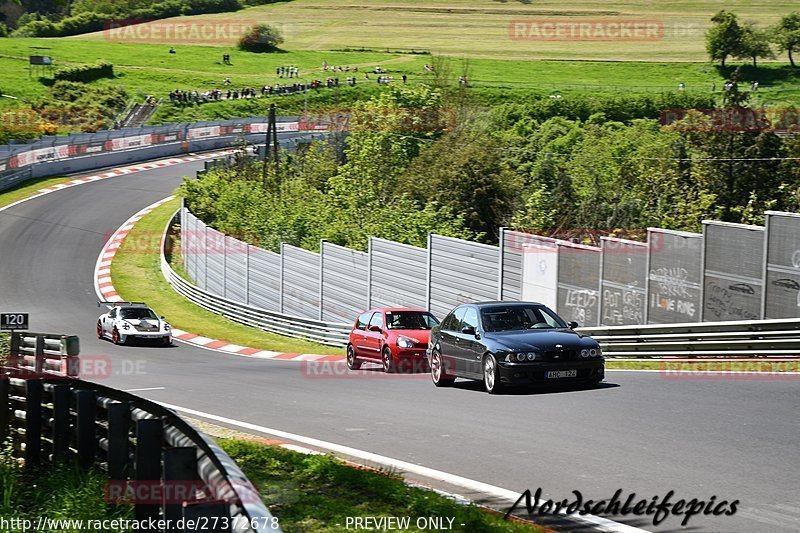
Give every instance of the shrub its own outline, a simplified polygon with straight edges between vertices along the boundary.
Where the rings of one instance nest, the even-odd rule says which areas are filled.
[[[277,51],[279,45],[283,43],[283,38],[279,30],[272,26],[264,24],[259,24],[253,26],[249,31],[240,38],[238,45],[240,50],[259,53]]]
[[[56,37],[74,35],[103,30],[105,26],[106,16],[98,13],[90,12],[85,12],[74,16],[65,18],[60,21],[56,22],[44,17],[32,20],[20,25],[13,35],[17,37]]]
[[[70,67],[61,68],[55,72],[54,77],[55,81],[71,81],[84,83],[107,77],[114,78],[113,68],[113,64],[103,62],[95,65],[81,65]]]

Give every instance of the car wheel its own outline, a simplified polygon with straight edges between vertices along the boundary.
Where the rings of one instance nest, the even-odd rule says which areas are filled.
[[[497,394],[503,391],[503,386],[500,379],[498,365],[495,358],[492,354],[488,354],[484,357],[483,366],[483,380],[487,392],[491,394]]]
[[[434,350],[431,355],[430,368],[432,380],[435,386],[440,387],[449,386],[454,383],[455,379],[446,372],[444,362],[442,356],[438,351]]]
[[[117,345],[120,344],[120,336],[117,328],[115,326],[112,331],[112,340],[113,344]]]
[[[98,319],[97,326],[97,337],[100,339],[104,338],[103,337],[103,333],[102,322],[99,320]]]
[[[173,344],[171,339],[169,338],[164,338],[163,341],[163,345],[168,347],[173,345],[171,344]]]
[[[390,348],[384,347],[382,354],[382,363],[384,372],[389,373],[395,373],[397,369],[396,368],[394,360]]]
[[[347,349],[347,366],[349,370],[359,370],[362,366],[362,362],[357,359],[353,345],[348,344]]]

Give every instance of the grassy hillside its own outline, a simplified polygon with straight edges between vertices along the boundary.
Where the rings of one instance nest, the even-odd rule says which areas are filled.
[[[140,100],[146,95],[166,96],[171,90],[222,88],[222,79],[230,78],[234,87],[281,83],[274,70],[283,64],[300,67],[300,81],[327,77],[320,64],[359,67],[357,88],[343,87],[348,73],[337,73],[342,85],[337,94],[327,88],[310,95],[308,105],[345,104],[377,90],[374,74],[368,81],[363,74],[379,64],[398,80],[405,74],[411,84],[431,80],[433,75],[423,68],[445,57],[452,80],[466,72],[473,92],[489,103],[561,92],[611,93],[676,91],[682,82],[688,91],[719,91],[732,69],[724,70],[706,61],[703,36],[711,15],[722,6],[711,0],[689,2],[580,0],[565,7],[555,1],[439,0],[424,2],[413,0],[296,0],[228,13],[168,19],[134,27],[134,33],[99,33],[59,39],[0,39],[0,92],[20,99],[0,98],[0,110],[25,106],[25,100],[47,96],[47,85],[28,74],[27,57],[32,54],[50,54],[58,64],[112,62],[117,78],[94,81],[96,87],[122,84],[131,96]],[[567,39],[550,41],[515,39],[508,34],[510,23],[544,19],[579,22],[587,21],[648,20],[664,28],[663,38],[640,41],[583,42]],[[265,21],[281,28],[285,37],[283,53],[255,54],[237,51],[231,38],[179,39],[152,37],[178,25],[216,29]],[[762,87],[753,103],[784,104],[800,101],[800,69],[790,69],[782,55],[777,62],[763,62],[758,70],[745,65],[744,81],[758,80]],[[190,120],[264,114],[267,101],[215,103],[181,109],[162,107],[153,121]],[[796,8],[796,3],[776,0],[737,0],[724,4],[742,19],[766,26]],[[306,103],[296,96],[277,99],[283,113],[294,113]],[[222,54],[230,54],[232,65],[222,64]],[[172,45],[178,53],[167,53]]]
[[[328,75],[321,70],[321,64],[359,66],[358,86],[375,85],[375,81],[363,79],[363,71],[380,65],[398,80],[405,73],[411,83],[433,79],[423,68],[435,60],[432,56],[385,52],[349,52],[293,50],[277,54],[251,54],[234,49],[196,45],[176,45],[177,54],[168,54],[168,48],[161,44],[123,43],[63,39],[0,39],[0,69],[5,74],[0,89],[4,93],[23,98],[43,96],[48,88],[37,79],[28,76],[27,56],[32,50],[52,55],[58,64],[89,63],[102,59],[113,63],[117,78],[95,81],[95,85],[123,84],[131,95],[157,94],[162,97],[175,88],[203,90],[222,86],[222,79],[230,76],[233,86],[272,84],[280,81],[275,72],[276,66],[293,64],[299,67],[301,79],[323,78]],[[449,59],[452,75],[457,76],[466,70],[472,87],[493,89],[502,95],[504,91],[523,89],[543,91],[640,92],[647,91],[676,90],[680,82],[686,83],[687,89],[709,91],[713,82],[719,91],[725,74],[709,63],[581,61],[535,61],[454,57]],[[769,101],[791,100],[800,96],[800,75],[783,65],[768,64],[756,70],[746,69],[746,79],[758,79],[762,85],[761,95]],[[232,65],[221,64],[222,53],[230,53]],[[0,98],[0,106],[19,103],[9,99]],[[338,73],[342,83],[348,74]]]
[[[734,11],[743,19],[765,25],[774,23],[781,16],[797,9],[797,2],[784,0],[731,0],[724,3],[712,0],[673,1],[665,0],[578,0],[567,3],[555,0],[518,1],[508,0],[392,0],[295,0],[291,2],[255,7],[237,12],[194,17],[195,20],[253,20],[277,25],[283,30],[287,48],[298,50],[329,50],[346,48],[401,49],[422,49],[457,56],[515,59],[578,59],[644,61],[702,61],[706,59],[703,38],[711,16],[722,7]],[[648,19],[664,26],[664,39],[641,42],[577,42],[573,40],[541,41],[509,39],[509,22],[532,17],[575,21],[581,19]],[[91,38],[104,40],[103,34],[95,34]]]

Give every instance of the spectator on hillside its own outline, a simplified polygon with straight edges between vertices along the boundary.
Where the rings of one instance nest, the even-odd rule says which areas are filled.
[[[171,54],[175,54],[176,52],[176,51],[174,47],[170,47],[169,52]]]

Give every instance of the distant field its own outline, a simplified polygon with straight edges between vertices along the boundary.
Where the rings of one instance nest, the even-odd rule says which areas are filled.
[[[721,7],[718,1],[669,2],[660,0],[619,1],[581,0],[564,6],[554,1],[450,0],[414,1],[296,0],[224,14],[183,17],[134,26],[134,32],[116,34],[116,41],[101,33],[58,39],[0,39],[0,92],[23,99],[45,96],[48,87],[28,74],[27,56],[50,54],[58,64],[113,62],[117,78],[95,81],[95,85],[123,84],[138,101],[148,94],[164,97],[173,89],[204,90],[222,87],[223,78],[231,78],[233,87],[258,86],[280,82],[274,71],[280,65],[298,65],[301,81],[327,77],[320,64],[359,67],[358,87],[339,89],[344,101],[359,98],[366,83],[375,86],[375,75],[368,81],[363,74],[379,64],[398,80],[404,73],[412,84],[433,78],[423,67],[445,57],[453,80],[466,72],[471,86],[489,101],[526,98],[530,95],[577,92],[602,93],[673,91],[683,82],[689,91],[710,91],[714,84],[718,92],[729,73],[706,61],[703,36],[711,15]],[[509,38],[509,23],[545,19],[579,21],[647,20],[662,25],[665,34],[661,39],[645,41],[587,42],[572,40],[538,41]],[[228,23],[241,26],[264,21],[282,27],[286,40],[281,53],[254,54],[237,51],[231,39],[159,39],[150,35],[174,27],[226,28]],[[800,69],[791,70],[782,55],[778,62],[763,63],[757,71],[745,64],[744,80],[758,80],[762,88],[755,103],[782,104],[800,101]],[[236,103],[211,104],[178,113],[162,109],[156,119],[193,119],[263,113],[264,102]],[[745,19],[768,25],[799,6],[794,2],[733,0],[724,4]],[[0,109],[17,107],[25,101],[0,98]],[[320,90],[308,103],[324,103],[328,90]],[[231,54],[232,65],[221,64],[222,53]],[[337,73],[343,86],[348,73]],[[177,54],[168,54],[170,46],[175,46]],[[297,101],[287,107],[296,109]]]
[[[22,98],[28,98],[45,95],[46,87],[37,78],[28,76],[27,56],[31,53],[49,54],[59,63],[92,63],[102,59],[114,64],[117,79],[93,82],[100,85],[122,83],[132,95],[140,98],[147,94],[164,96],[176,88],[202,90],[221,87],[223,78],[230,77],[234,86],[258,86],[282,81],[275,74],[275,67],[292,64],[299,67],[301,80],[327,77],[320,67],[323,61],[336,65],[359,66],[357,91],[366,84],[375,85],[375,74],[370,81],[364,78],[364,71],[380,65],[398,80],[405,73],[411,84],[433,78],[423,67],[435,61],[433,56],[380,52],[347,52],[295,50],[274,54],[252,54],[228,48],[193,45],[176,45],[177,54],[168,54],[168,48],[161,44],[125,43],[71,39],[0,39],[0,69],[4,74],[0,86],[1,92]],[[501,95],[524,90],[542,93],[579,91],[600,92],[646,92],[677,89],[680,82],[686,83],[687,90],[710,91],[713,83],[719,91],[725,78],[717,67],[706,62],[683,63],[679,62],[541,61],[451,57],[447,59],[453,78],[466,71],[472,86]],[[761,97],[770,102],[795,101],[800,97],[800,76],[784,65],[768,64],[756,71],[746,68],[745,79],[759,79],[762,85]],[[230,53],[232,66],[221,64],[222,53]],[[18,101],[0,98],[0,106],[16,105]],[[350,73],[337,73],[341,84]],[[342,87],[341,92],[354,90]]]
[[[716,0],[632,0],[628,1],[578,0],[568,3],[552,0],[393,0],[295,0],[290,2],[251,8],[234,13],[185,17],[180,19],[197,21],[243,19],[274,24],[282,28],[286,41],[286,48],[294,50],[329,50],[351,48],[426,50],[455,56],[515,59],[569,59],[644,61],[705,61],[704,33],[710,24],[709,18],[722,7],[737,13],[743,19],[765,25],[773,24],[781,16],[799,8],[796,1],[764,0],[730,0],[723,3]],[[614,40],[607,42],[582,41],[568,38],[553,40],[535,40],[511,38],[508,27],[514,21],[557,19],[563,21],[605,21],[643,19],[659,25],[663,30],[663,37],[644,40]],[[94,34],[92,38],[101,40],[107,38],[102,34]],[[220,44],[213,38],[204,44]]]

